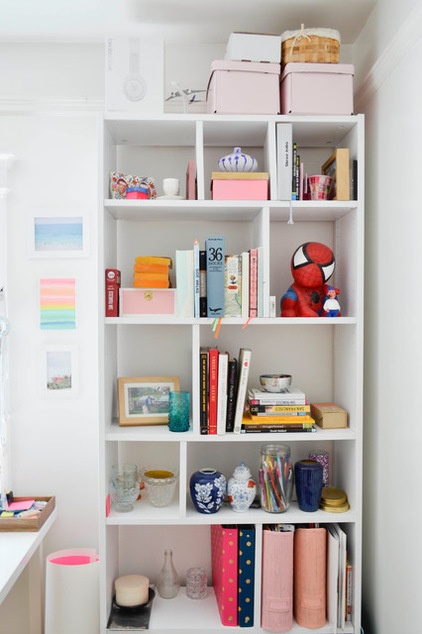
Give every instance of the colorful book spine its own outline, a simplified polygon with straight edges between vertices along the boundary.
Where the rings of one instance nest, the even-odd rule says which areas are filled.
[[[224,316],[224,236],[211,236],[206,239],[205,250],[206,250],[207,290],[207,316],[212,318]]]
[[[214,591],[222,625],[237,626],[238,622],[238,530],[237,526],[226,526],[213,524],[211,527],[211,550],[212,572],[212,583]]]
[[[294,527],[288,525],[277,531],[273,526],[263,531],[262,558],[262,592],[261,625],[263,629],[272,632],[288,632],[293,626],[293,574],[294,552]]]
[[[260,414],[269,415],[275,414],[278,415],[297,415],[301,414],[310,413],[310,405],[308,404],[306,405],[251,405],[250,410],[251,414],[262,415]]]
[[[246,397],[252,350],[247,348],[241,348],[239,354],[239,373],[237,393],[235,415],[234,426],[233,433],[241,433],[242,422],[244,411]]]
[[[241,253],[242,292],[241,296],[242,300],[241,316],[245,319],[249,318],[249,259],[249,252],[246,251]]]
[[[238,362],[237,358],[230,358],[228,366],[227,410],[226,421],[226,432],[233,432],[237,394],[238,380]]]
[[[208,435],[208,348],[202,347],[200,350],[200,435]]]
[[[200,317],[207,317],[207,290],[206,267],[206,250],[201,249],[199,253],[199,257],[200,291],[199,304],[200,302]]]
[[[224,290],[225,294],[224,303],[224,317],[240,317],[242,309],[241,273],[241,263],[239,255],[225,255],[225,279]]]
[[[291,188],[292,192],[291,197],[292,200],[297,200],[298,197],[297,192],[297,144],[293,142],[292,147],[292,177]]]
[[[194,317],[196,318],[200,317],[200,275],[199,248],[199,244],[197,240],[195,240],[193,250],[193,268],[194,278],[193,282],[194,302]]]
[[[228,352],[220,352],[218,359],[218,378],[217,401],[217,434],[222,435],[226,434],[227,395],[228,379],[228,364],[229,356]]]
[[[298,528],[295,533],[294,548],[294,615],[298,625],[308,628],[319,628],[324,626],[326,622],[326,551],[327,537],[325,528]]]
[[[209,348],[209,373],[208,377],[209,381],[209,390],[208,413],[208,434],[217,434],[217,415],[218,393],[218,365],[219,353],[218,348]]]
[[[258,308],[257,304],[258,300],[258,248],[252,248],[249,252],[249,317],[258,317]]]
[[[254,603],[255,581],[255,527],[251,525],[240,525],[238,535],[238,627],[252,627],[254,623]]]

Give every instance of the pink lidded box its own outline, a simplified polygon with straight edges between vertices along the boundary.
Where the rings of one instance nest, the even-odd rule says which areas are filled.
[[[353,88],[354,66],[350,64],[318,63],[300,63],[292,62],[285,65],[280,80],[280,94],[281,114],[326,115],[348,115],[353,114],[354,107],[353,100]]]
[[[211,65],[211,73],[207,90],[207,112],[223,114],[278,114],[280,106],[279,84],[280,76],[280,64],[259,62],[224,60],[214,60]]]
[[[251,180],[241,179],[217,179],[212,179],[211,190],[213,200],[268,200],[268,179],[255,179]]]
[[[148,289],[120,288],[120,317],[140,315],[173,315],[175,312],[175,289]]]

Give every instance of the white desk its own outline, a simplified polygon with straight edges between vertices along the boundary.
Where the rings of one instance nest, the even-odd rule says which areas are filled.
[[[0,531],[0,604],[1,604],[28,563],[42,542],[45,536],[56,519],[57,513],[56,507],[42,526],[39,531],[33,532],[4,532]]]

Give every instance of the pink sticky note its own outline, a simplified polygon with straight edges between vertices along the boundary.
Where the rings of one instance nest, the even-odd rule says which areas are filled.
[[[30,509],[34,503],[34,499],[30,500],[24,500],[13,502],[9,504],[7,510],[16,512],[17,511],[22,511]]]

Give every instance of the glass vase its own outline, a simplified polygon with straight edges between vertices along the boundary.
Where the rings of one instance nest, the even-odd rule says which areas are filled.
[[[159,595],[163,598],[170,599],[176,597],[180,588],[180,580],[173,563],[173,553],[171,549],[165,549],[163,566],[159,574],[156,585]]]

